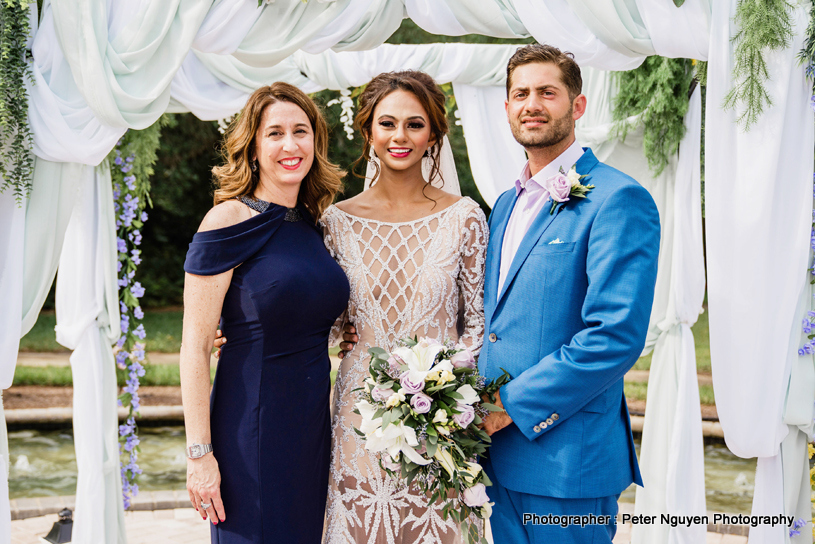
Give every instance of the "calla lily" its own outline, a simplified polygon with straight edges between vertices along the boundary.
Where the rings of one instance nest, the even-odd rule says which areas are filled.
[[[374,416],[378,408],[366,401],[361,401],[355,404],[355,406],[358,410],[362,418],[359,430],[367,436],[374,432],[376,429],[381,428],[382,422],[382,417],[375,418]]]
[[[445,470],[448,474],[451,480],[455,469],[455,462],[452,456],[449,451],[445,448],[440,447],[435,451],[434,457]]]
[[[366,437],[366,449],[375,452],[387,451],[391,458],[396,458],[401,451],[409,460],[419,465],[425,465],[431,463],[416,452],[415,448],[419,444],[414,429],[399,422],[400,423],[390,425],[385,429],[380,428]]]

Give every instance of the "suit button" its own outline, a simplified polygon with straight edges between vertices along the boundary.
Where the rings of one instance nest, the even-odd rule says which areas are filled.
[[[497,337],[495,333],[491,333],[489,336],[489,337],[490,342],[494,342],[493,343],[497,341]]]
[[[535,433],[539,433],[541,430],[542,429],[538,426],[534,426],[533,429]]]
[[[546,422],[541,422],[540,424],[540,428],[542,429],[546,429],[548,425],[547,424]]]
[[[546,422],[548,425],[552,425],[554,421],[553,418],[548,418],[546,421]]]
[[[553,413],[555,414],[552,414],[551,419],[555,420],[556,422],[559,418],[559,415],[557,413]]]

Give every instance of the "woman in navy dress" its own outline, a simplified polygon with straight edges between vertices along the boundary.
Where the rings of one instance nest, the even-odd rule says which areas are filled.
[[[225,164],[212,170],[218,182],[214,208],[207,214],[191,244],[185,265],[184,319],[180,369],[189,459],[187,485],[191,502],[204,519],[212,521],[212,543],[318,543],[321,539],[328,478],[330,437],[329,403],[330,375],[327,340],[331,326],[345,308],[350,294],[346,276],[326,250],[316,220],[332,201],[341,184],[340,171],[327,160],[327,126],[313,102],[297,88],[282,82],[256,90],[226,136]],[[219,319],[221,328],[231,341],[222,350],[210,399],[210,353]]]

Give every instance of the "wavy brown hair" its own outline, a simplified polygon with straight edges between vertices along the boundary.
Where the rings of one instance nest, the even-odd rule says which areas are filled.
[[[439,173],[439,159],[444,137],[449,130],[445,106],[446,98],[445,94],[431,76],[423,72],[414,70],[382,73],[372,79],[358,98],[358,109],[354,122],[354,127],[363,137],[364,142],[362,155],[354,162],[354,171],[367,162],[371,152],[371,139],[374,110],[381,100],[393,92],[399,90],[409,92],[417,98],[428,116],[428,121],[435,144],[427,151],[432,163],[430,179]],[[381,173],[377,164],[376,171],[372,180],[372,185]]]
[[[259,182],[259,173],[252,171],[251,164],[258,131],[266,108],[279,101],[291,102],[301,108],[309,119],[314,135],[314,162],[301,183],[297,201],[303,204],[316,221],[333,201],[336,194],[341,190],[343,173],[337,166],[328,160],[328,127],[322,114],[316,105],[303,91],[285,82],[276,82],[271,85],[259,88],[250,96],[243,110],[228,128],[221,150],[224,163],[212,169],[217,188],[214,192],[214,205],[245,195],[252,196]]]

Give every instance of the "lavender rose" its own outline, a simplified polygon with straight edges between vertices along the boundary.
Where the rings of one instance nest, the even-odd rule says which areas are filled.
[[[452,356],[451,361],[453,367],[458,368],[466,368],[475,369],[476,367],[475,360],[473,355],[470,350],[465,348],[463,351],[458,352]]]
[[[415,393],[410,402],[410,403],[416,413],[423,414],[429,412],[432,404],[432,399],[424,393]]]
[[[456,408],[460,413],[454,414],[453,418],[454,422],[464,429],[471,423],[474,419],[475,412],[473,407],[467,404],[457,403]]]
[[[377,401],[382,402],[386,402],[394,392],[391,388],[383,389],[378,387],[374,387],[371,393],[372,398]]]
[[[473,508],[482,506],[487,503],[489,499],[486,493],[485,486],[483,483],[478,483],[471,487],[464,490],[462,494],[462,498],[465,504],[470,507]]]
[[[557,202],[565,202],[569,200],[569,196],[573,185],[566,175],[560,173],[548,179],[546,185],[552,199]]]
[[[382,463],[383,467],[392,471],[395,472],[399,471],[401,469],[401,465],[398,461],[394,461],[389,454],[383,454],[381,458]]]
[[[402,375],[400,379],[400,383],[402,387],[402,392],[406,394],[414,394],[419,393],[423,390],[424,384],[424,380],[419,381],[415,381],[411,380],[410,376],[408,371],[405,371]]]

